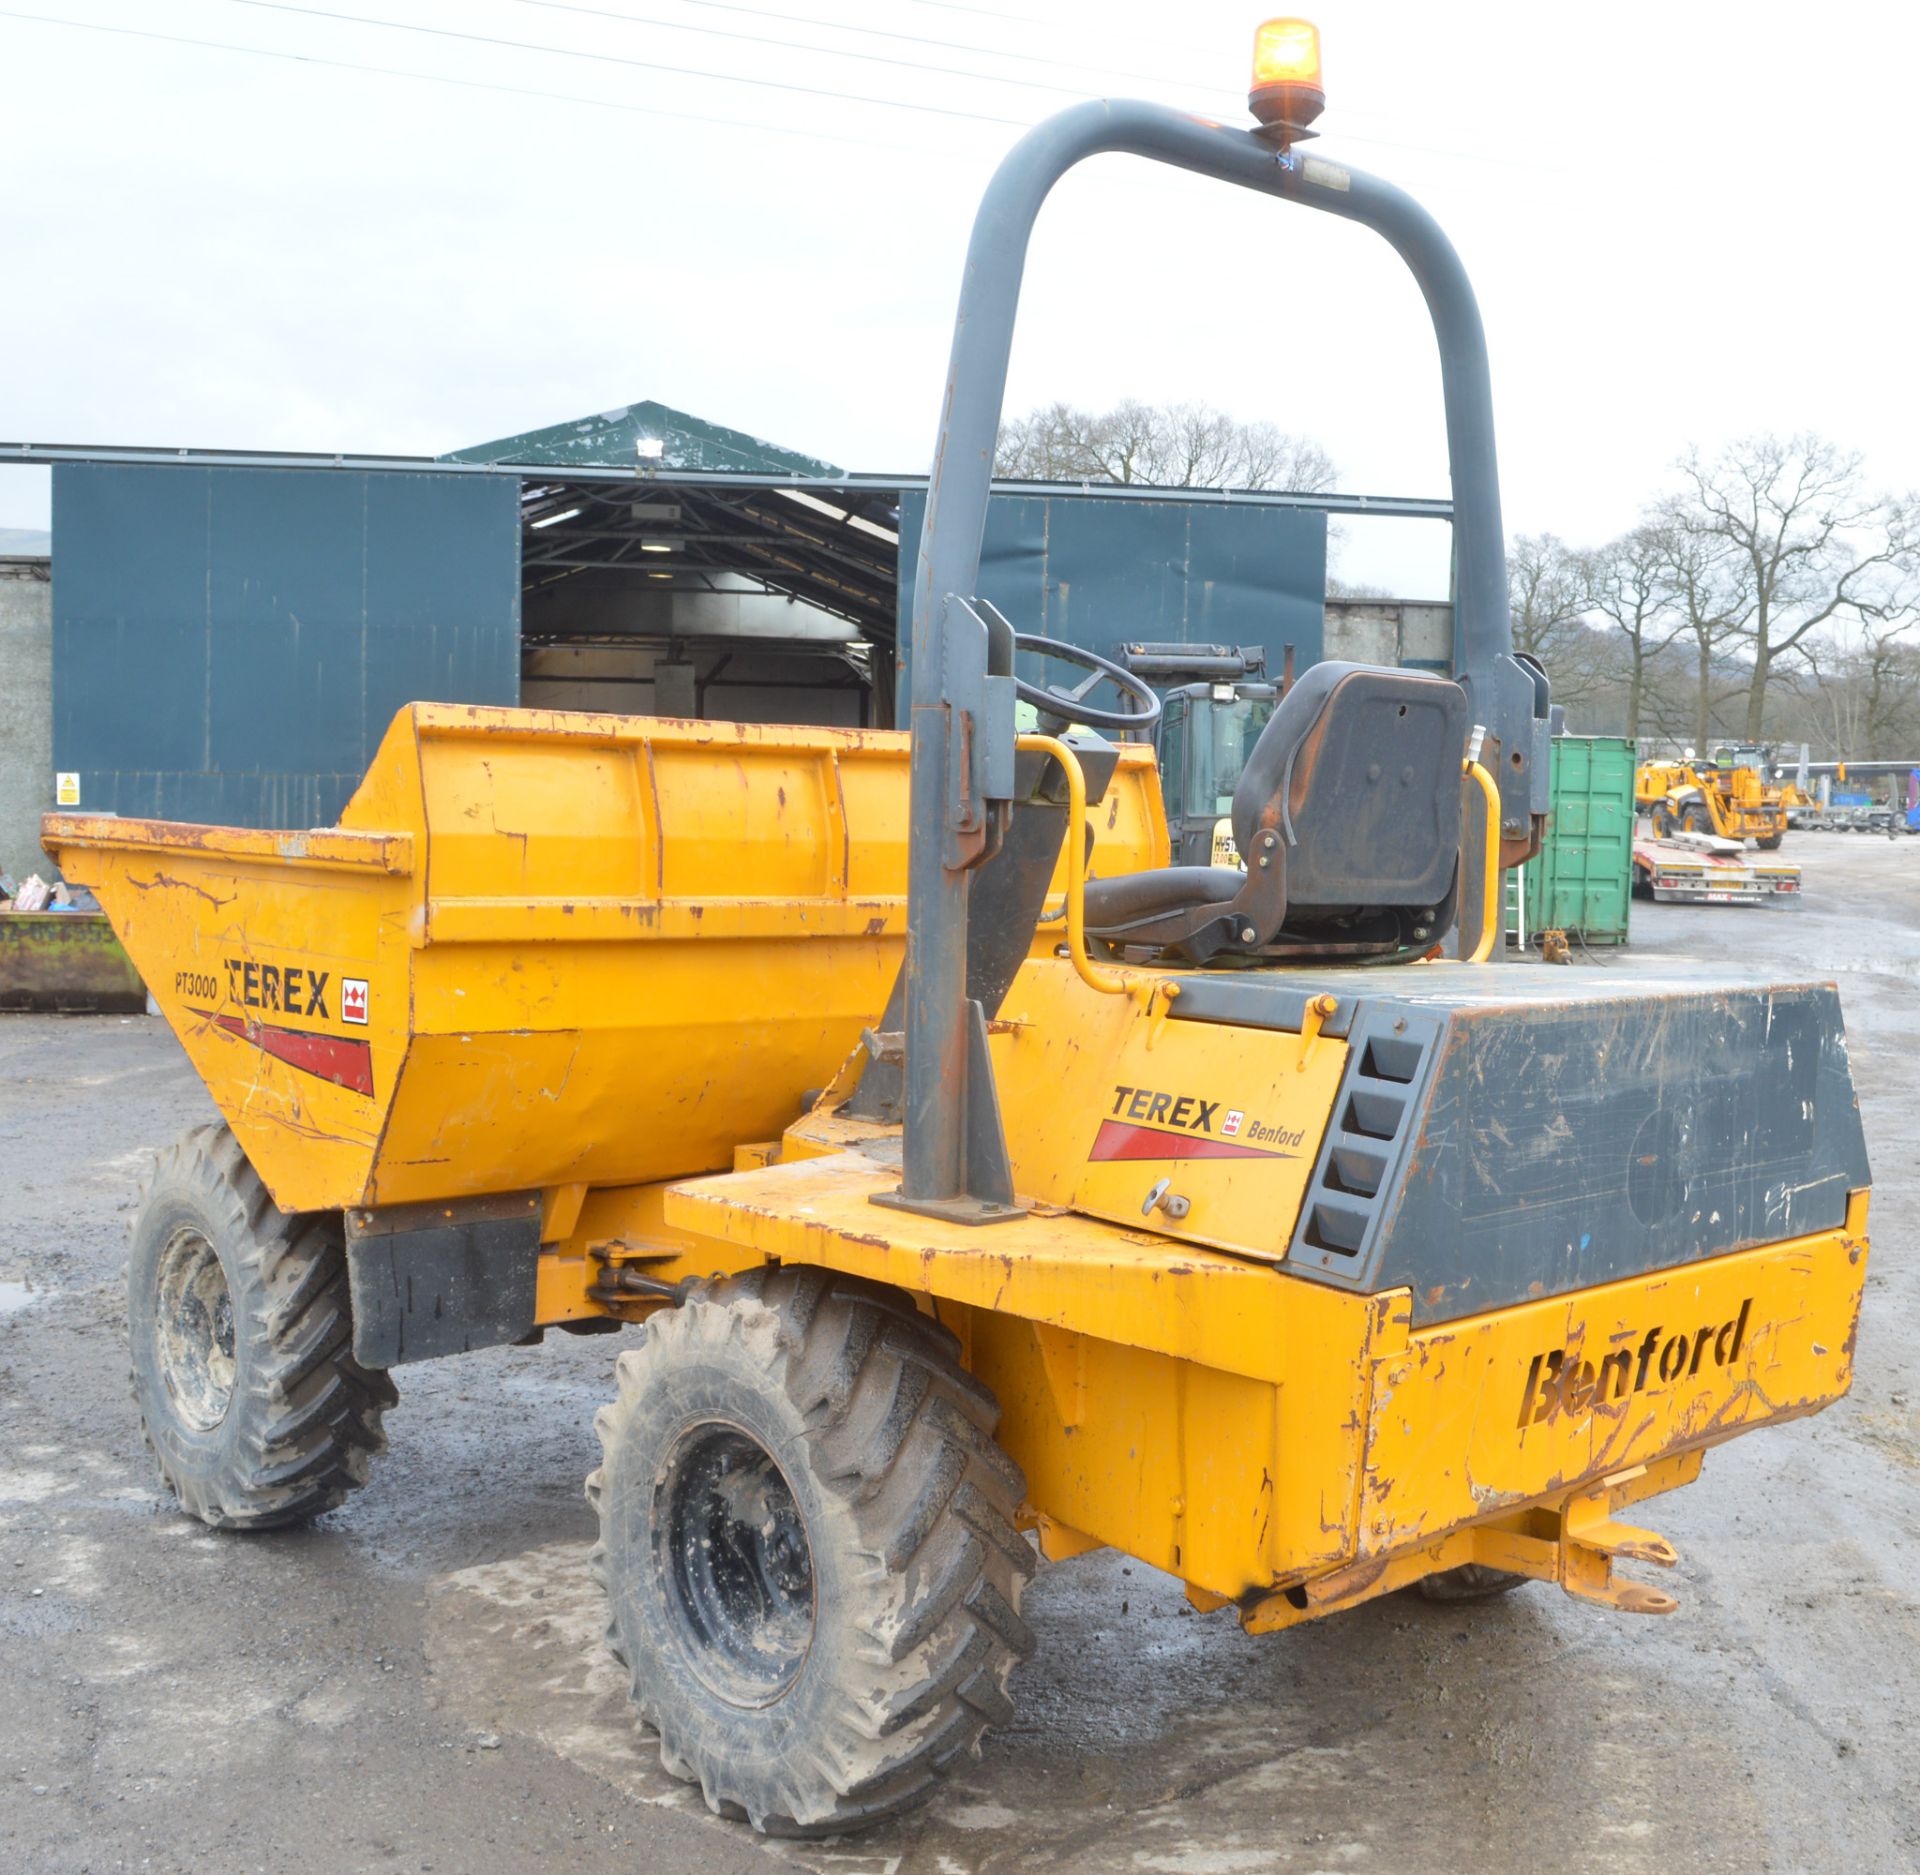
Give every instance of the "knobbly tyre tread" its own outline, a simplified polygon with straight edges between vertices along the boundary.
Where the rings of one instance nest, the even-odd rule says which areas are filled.
[[[368,1480],[371,1461],[387,1449],[382,1416],[399,1398],[390,1377],[355,1362],[341,1221],[332,1213],[281,1213],[227,1125],[211,1123],[190,1130],[159,1155],[132,1224],[128,1279],[133,1391],[148,1448],[183,1509],[216,1529],[260,1531],[302,1524],[336,1507]],[[152,1320],[141,1295],[174,1228],[192,1222],[217,1250],[235,1311],[236,1367],[232,1398],[220,1426],[203,1434],[169,1413],[167,1385],[144,1329]]]
[[[1007,1680],[1034,1643],[1018,1605],[1036,1558],[1013,1524],[1025,1479],[994,1439],[999,1413],[993,1395],[959,1365],[959,1341],[894,1289],[828,1272],[791,1268],[698,1285],[681,1306],[650,1318],[644,1344],[619,1356],[617,1399],[595,1417],[604,1459],[586,1485],[601,1522],[592,1568],[609,1598],[608,1646],[628,1671],[637,1716],[657,1733],[663,1768],[701,1786],[710,1808],[773,1836],[827,1836],[866,1827],[915,1807],[1013,1711]],[[793,1429],[788,1454],[774,1450],[807,1517],[818,1611],[812,1648],[779,1710],[728,1706],[675,1660],[671,1614],[655,1582],[650,1483],[686,1418],[667,1396],[694,1372],[756,1397]]]
[[[1440,1604],[1454,1604],[1492,1599],[1521,1587],[1532,1578],[1475,1563],[1468,1563],[1421,1578],[1412,1586],[1423,1599]]]

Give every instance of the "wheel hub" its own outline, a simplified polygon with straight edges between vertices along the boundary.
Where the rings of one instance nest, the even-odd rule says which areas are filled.
[[[209,1431],[223,1422],[231,1400],[236,1372],[234,1306],[224,1270],[211,1243],[196,1230],[183,1229],[167,1245],[160,1259],[156,1319],[159,1365],[169,1393],[182,1418],[196,1431]]]
[[[704,1422],[688,1429],[673,1447],[655,1490],[654,1547],[687,1663],[709,1689],[733,1705],[769,1705],[793,1684],[810,1649],[814,1624],[814,1589],[811,1550],[806,1525],[787,1479],[765,1447],[740,1427],[722,1422]]]

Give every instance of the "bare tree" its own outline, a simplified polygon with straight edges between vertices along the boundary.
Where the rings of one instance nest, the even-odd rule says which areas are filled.
[[[1021,479],[1321,492],[1332,487],[1337,473],[1323,447],[1266,421],[1242,422],[1203,402],[1154,406],[1129,398],[1107,410],[1093,413],[1059,402],[1003,422],[995,454],[995,474]]]
[[[1838,615],[1878,613],[1888,584],[1912,565],[1920,535],[1913,506],[1869,493],[1863,485],[1860,457],[1808,432],[1784,438],[1764,434],[1731,443],[1710,461],[1691,450],[1680,465],[1689,487],[1683,515],[1686,527],[1723,550],[1723,571],[1732,578],[1737,595],[1731,628],[1751,658],[1744,731],[1756,742],[1764,732],[1768,687],[1778,665],[1802,657],[1812,634]]]
[[[1579,556],[1553,533],[1514,537],[1507,555],[1508,596],[1515,650],[1537,656],[1544,665],[1568,628],[1582,620],[1585,601],[1585,580]]]
[[[996,475],[1026,480],[1057,481],[1075,479],[1083,473],[1087,462],[1080,443],[1087,421],[1085,414],[1059,402],[1002,422],[996,448],[994,468]]]
[[[1704,750],[1712,740],[1715,706],[1744,692],[1748,680],[1743,670],[1729,680],[1725,660],[1726,647],[1745,627],[1751,608],[1736,576],[1735,555],[1725,542],[1697,526],[1697,518],[1684,501],[1673,497],[1654,506],[1646,523],[1659,543],[1670,600],[1682,625],[1675,638],[1688,642],[1693,662],[1693,708],[1690,739],[1696,749]]]
[[[1636,741],[1642,732],[1645,697],[1660,656],[1688,630],[1688,620],[1677,607],[1669,532],[1651,518],[1611,543],[1576,556],[1585,610],[1598,615],[1622,635],[1626,657],[1624,735]]]
[[[1555,699],[1571,707],[1591,702],[1605,686],[1605,641],[1586,621],[1586,581],[1581,557],[1551,532],[1514,538],[1507,556],[1508,599],[1515,650],[1537,657],[1553,683]]]
[[[1230,484],[1236,487],[1318,493],[1330,491],[1339,479],[1334,460],[1316,440],[1283,430],[1272,422],[1256,421],[1240,427],[1237,442],[1240,454],[1238,477]]]
[[[1812,689],[1813,715],[1823,738],[1834,755],[1865,760],[1906,757],[1920,746],[1920,647],[1908,638],[1918,621],[1910,614],[1886,623],[1862,621],[1855,630],[1839,632],[1811,652],[1809,662],[1816,681]]]
[[[1184,456],[1164,410],[1127,398],[1089,423],[1081,433],[1080,445],[1087,478],[1123,484],[1198,485],[1180,481]],[[1197,437],[1190,442],[1190,449],[1205,448]]]

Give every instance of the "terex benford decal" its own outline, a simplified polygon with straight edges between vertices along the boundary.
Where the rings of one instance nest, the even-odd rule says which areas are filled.
[[[1240,1109],[1226,1107],[1223,1099],[1195,1094],[1116,1085],[1110,1115],[1102,1120],[1088,1157],[1090,1161],[1240,1159],[1289,1159],[1297,1157],[1304,1144],[1304,1129],[1265,1124]]]

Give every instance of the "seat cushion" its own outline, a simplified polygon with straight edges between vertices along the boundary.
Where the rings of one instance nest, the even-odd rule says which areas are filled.
[[[1085,917],[1088,928],[1098,931],[1120,928],[1138,921],[1190,908],[1231,902],[1246,884],[1246,875],[1236,869],[1188,866],[1167,868],[1111,878],[1088,880],[1085,891]]]

